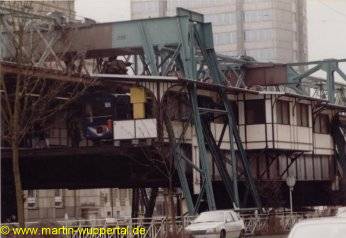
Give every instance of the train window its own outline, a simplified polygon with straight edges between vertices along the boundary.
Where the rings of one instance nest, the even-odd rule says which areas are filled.
[[[290,112],[289,103],[288,101],[278,100],[276,104],[276,109],[277,123],[280,124],[289,125],[290,123]]]
[[[298,103],[296,105],[297,125],[300,126],[305,127],[309,127],[309,109],[308,105],[304,104]]]
[[[263,100],[249,100],[245,101],[245,118],[246,124],[250,124],[248,125],[255,124],[264,124],[266,120],[265,111],[265,101]]]
[[[198,106],[204,108],[214,108],[214,104],[213,100],[209,97],[207,96],[199,95],[197,99],[198,101]]]
[[[114,105],[114,120],[129,120],[133,119],[133,112],[132,105],[130,101],[130,96],[125,94],[124,95],[120,95],[116,96],[115,102]]]
[[[96,96],[93,100],[88,102],[86,105],[86,111],[87,117],[97,118],[104,117],[108,117],[112,115],[112,106],[111,108],[112,103],[112,99],[108,97]]]
[[[317,116],[314,123],[314,132],[317,133],[324,134],[328,134],[329,132],[329,116],[325,114],[321,114]]]
[[[146,99],[145,108],[145,117],[148,118],[153,118],[154,116],[154,105],[153,100],[152,98],[148,98]]]

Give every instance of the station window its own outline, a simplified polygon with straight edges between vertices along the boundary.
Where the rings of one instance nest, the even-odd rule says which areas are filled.
[[[263,100],[247,100],[249,101],[245,101],[245,116],[246,124],[264,124],[265,122],[265,101]]]
[[[314,132],[317,133],[324,134],[328,134],[329,132],[329,119],[328,115],[324,114],[321,114],[317,116],[314,123]]]
[[[297,126],[308,127],[309,127],[309,109],[308,105],[299,103],[296,104]]]
[[[234,120],[236,125],[238,125],[239,121],[239,112],[238,105],[236,101],[229,101],[230,103],[230,105],[234,115]],[[225,114],[215,113],[214,122],[219,123],[223,123],[227,122],[228,123],[227,115]],[[217,103],[215,107],[216,109],[225,110],[225,108],[223,104],[223,102]]]
[[[278,100],[276,104],[276,109],[277,123],[280,124],[289,125],[290,123],[290,112],[289,103],[288,101]]]

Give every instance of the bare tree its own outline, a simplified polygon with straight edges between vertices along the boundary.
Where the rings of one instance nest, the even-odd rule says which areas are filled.
[[[0,82],[1,96],[1,115],[2,139],[8,143],[12,151],[12,163],[16,196],[17,214],[17,218],[20,226],[25,226],[24,211],[24,202],[20,168],[20,147],[26,137],[29,137],[36,130],[44,130],[54,117],[82,95],[88,87],[92,86],[95,82],[87,77],[82,78],[82,75],[77,75],[71,76],[71,71],[67,70],[68,64],[65,69],[63,68],[65,55],[59,55],[54,52],[54,42],[45,40],[43,34],[40,30],[33,32],[32,30],[36,23],[37,16],[31,16],[29,13],[33,2],[19,1],[9,1],[6,6],[0,5],[1,14],[0,16],[2,33],[0,44],[6,48],[6,58],[1,57],[2,65],[0,70],[1,76]],[[50,28],[57,32],[63,29],[55,26],[56,22],[49,20]],[[8,64],[16,70],[8,73],[5,69]],[[45,51],[42,47],[43,45],[47,47]],[[31,36],[30,41],[28,36]]]
[[[188,108],[185,116],[190,117],[187,121],[182,121],[182,130],[177,135],[173,129],[172,120],[182,120],[176,114],[181,102],[185,100],[180,98],[183,94],[179,95],[171,96],[166,96],[161,104],[156,104],[155,108],[161,108],[157,112],[163,123],[166,132],[169,139],[169,146],[163,144],[159,144],[155,147],[155,151],[158,156],[156,156],[151,158],[157,166],[158,171],[168,180],[168,186],[165,190],[166,198],[165,196],[165,201],[168,213],[167,216],[172,221],[168,224],[172,225],[168,237],[178,237],[178,231],[176,225],[177,208],[174,199],[176,192],[175,185],[177,173],[177,159],[184,154],[184,149],[182,145],[185,139],[185,134],[189,126],[190,125],[191,113]],[[159,135],[159,141],[164,141],[163,136],[163,130]],[[176,98],[180,99],[177,103]],[[189,108],[188,103],[185,107]]]

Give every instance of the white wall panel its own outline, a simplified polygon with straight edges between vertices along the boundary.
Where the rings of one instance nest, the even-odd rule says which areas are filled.
[[[127,120],[123,121],[114,121],[113,124],[113,132],[114,138],[115,140],[134,139],[135,137],[135,133],[134,120]]]
[[[135,131],[136,137],[137,139],[150,138],[156,138],[157,136],[157,130],[156,119],[143,119],[139,120],[135,120]]]
[[[114,140],[138,139],[152,138],[156,138],[157,136],[157,124],[156,119],[142,119],[138,120],[134,120],[114,121],[113,124],[113,130]]]

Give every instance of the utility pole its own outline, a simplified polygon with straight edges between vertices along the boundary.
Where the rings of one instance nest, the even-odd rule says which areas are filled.
[[[289,193],[290,209],[290,214],[292,218],[293,215],[293,197],[292,195],[294,187],[296,183],[296,179],[295,176],[288,176],[286,180],[286,183],[289,188]]]

